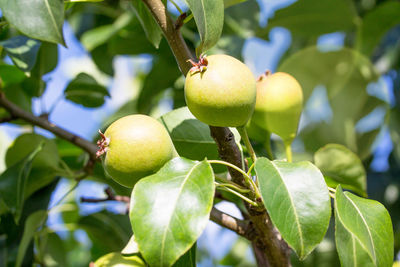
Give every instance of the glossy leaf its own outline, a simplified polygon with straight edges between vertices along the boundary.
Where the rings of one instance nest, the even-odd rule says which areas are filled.
[[[351,1],[343,0],[330,1],[310,0],[300,0],[287,7],[276,11],[273,17],[268,20],[266,31],[262,31],[261,36],[266,36],[266,32],[275,27],[284,27],[291,31],[295,35],[300,35],[304,37],[316,37],[322,34],[330,33],[338,31],[347,31],[355,28],[356,10]]]
[[[105,98],[110,96],[106,88],[102,85],[98,84],[96,80],[87,74],[81,72],[75,79],[71,81],[67,87],[64,92],[66,99],[89,108],[93,108],[102,106],[105,102]]]
[[[31,214],[26,220],[22,239],[20,244],[19,247],[17,256],[16,267],[20,267],[22,264],[23,259],[27,249],[35,233],[40,226],[42,226],[45,221],[47,217],[47,212],[43,210],[39,210]]]
[[[354,195],[349,192],[344,192],[339,184],[336,190],[335,199],[335,215],[336,231],[335,235],[338,253],[341,261],[342,266],[391,266],[393,261],[393,230],[390,215],[382,204],[376,201],[362,198]]]
[[[366,172],[362,163],[358,156],[344,146],[337,144],[328,144],[317,151],[314,156],[315,165],[320,169],[324,176],[328,186],[335,188],[339,183],[344,188],[351,190],[363,196],[367,196],[366,188],[367,184],[366,177]]]
[[[37,56],[41,43],[34,39],[29,38],[25,36],[16,36],[9,39],[0,42],[0,46],[3,46],[4,49],[10,57],[15,65],[20,69],[25,72],[29,72],[33,67],[35,65]]]
[[[105,255],[95,261],[94,266],[99,267],[110,267],[114,266],[123,267],[145,267],[147,266],[139,256],[133,256],[125,257],[121,255],[121,254],[117,252],[113,252]]]
[[[24,158],[16,163],[10,167],[0,175],[0,196],[6,205],[13,215],[16,223],[18,224],[22,211],[26,194],[26,190],[27,182],[31,169],[32,163],[35,157],[43,147],[43,144],[40,144]]]
[[[212,170],[210,164],[205,161],[199,162],[192,161],[182,158],[175,158],[169,162],[155,174],[142,179],[136,184],[132,193],[130,217],[133,231],[140,250],[146,261],[152,266],[171,266],[181,256],[191,248],[206,226],[212,206],[215,188]]]
[[[277,228],[286,242],[294,249],[300,259],[304,259],[322,240],[328,228],[331,214],[330,198],[328,193],[328,189],[321,173],[314,165],[309,162],[302,162],[290,163],[282,161],[270,161],[265,158],[260,158],[256,161],[255,170],[257,175],[264,204],[270,216],[273,223]]]
[[[162,38],[162,32],[160,28],[149,10],[146,6],[142,1],[132,1],[131,3],[134,9],[134,11],[140,22],[144,30],[146,36],[148,40],[152,43],[155,48],[158,48],[161,40]]]
[[[140,253],[137,242],[136,243],[135,237],[136,236],[132,235],[128,243],[121,252],[122,255],[124,256],[128,256],[135,255]]]
[[[376,47],[387,32],[392,28],[400,23],[400,3],[397,1],[386,1],[388,2],[383,2],[365,15],[362,21],[362,25],[357,36],[356,45],[358,50],[364,54],[370,56]]]
[[[221,35],[223,27],[224,19],[224,0],[185,0],[194,16],[195,21],[199,32],[201,41],[200,45],[196,48],[196,52],[197,56],[205,52],[212,47],[217,43]]]
[[[50,42],[64,44],[62,29],[64,21],[64,0],[15,0],[11,1],[7,0],[0,0],[0,8],[3,14],[9,22],[24,34],[32,38]]]
[[[382,100],[368,94],[367,85],[373,85],[380,90],[386,90],[384,84],[377,83],[379,76],[369,59],[354,50],[346,48],[332,51],[326,51],[321,47],[309,47],[286,58],[277,70],[287,72],[296,78],[302,86],[305,106],[303,113],[312,123],[312,127],[306,127],[298,134],[304,143],[306,150],[312,152],[329,143],[335,143],[344,145],[353,151],[362,159],[370,155],[372,143],[377,134],[375,130],[384,124],[383,120],[373,129],[363,132],[358,132],[355,127],[358,121],[367,115],[377,107],[387,110],[387,104]],[[323,105],[333,115],[320,121],[317,116],[326,111],[312,110],[307,104],[318,89],[322,89],[325,93],[328,102]],[[366,143],[365,136],[371,141]]]

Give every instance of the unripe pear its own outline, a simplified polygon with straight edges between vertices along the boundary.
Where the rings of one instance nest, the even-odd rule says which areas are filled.
[[[157,171],[169,160],[176,156],[176,152],[171,139],[167,131],[162,124],[153,118],[145,115],[130,115],[119,119],[111,124],[104,133],[102,140],[98,142],[99,147],[98,156],[105,152],[106,154],[103,163],[106,173],[110,176],[117,182],[126,187],[133,187],[138,180]]]
[[[303,95],[301,86],[295,78],[287,73],[279,72],[272,74],[267,73],[261,76],[257,82],[257,96],[256,105],[252,120],[256,124],[269,132],[274,133],[281,137],[285,143],[290,144],[296,136],[299,121],[302,110],[303,102]]]
[[[254,77],[252,73],[248,67],[240,61],[228,55],[214,55],[207,57],[201,57],[199,63],[191,62],[194,66],[187,75],[185,85],[185,97],[187,105],[192,114],[199,120],[211,126],[230,127],[235,127],[244,126],[250,118],[254,110],[256,98],[256,87]]]

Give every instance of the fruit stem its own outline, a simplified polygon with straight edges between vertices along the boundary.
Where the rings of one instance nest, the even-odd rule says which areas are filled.
[[[259,192],[258,188],[253,180],[250,175],[249,176],[246,172],[235,165],[231,164],[231,163],[219,160],[207,160],[208,163],[213,164],[221,164],[232,168],[239,172],[244,176],[246,184],[250,187],[248,188],[253,188],[256,198],[261,198],[260,192]]]
[[[251,190],[249,189],[244,188],[231,182],[224,179],[220,181],[215,182],[217,183],[215,184],[220,187],[227,187],[232,189],[240,193],[242,193],[246,194],[251,192]]]
[[[291,140],[289,141],[284,141],[285,150],[287,159],[288,162],[292,162],[292,154],[291,145],[292,141]]]
[[[250,199],[237,192],[236,191],[224,186],[224,185],[216,183],[216,185],[218,188],[218,189],[226,191],[231,193],[237,196],[243,200],[256,207],[258,207],[259,206],[257,202],[253,201]]]
[[[256,155],[252,146],[249,139],[245,126],[240,126],[242,127],[236,127],[244,143],[247,148],[248,152],[250,155],[253,162],[255,163],[257,159]]]
[[[267,157],[271,160],[275,159],[273,157],[271,146],[271,134],[269,131],[267,134],[267,138],[264,144],[264,148],[265,148],[267,153]]]

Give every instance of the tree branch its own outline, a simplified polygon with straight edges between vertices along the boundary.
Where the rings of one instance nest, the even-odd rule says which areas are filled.
[[[50,122],[45,118],[36,116],[22,109],[10,101],[5,97],[4,93],[0,91],[0,106],[6,109],[10,113],[12,117],[20,118],[32,124],[40,127],[53,133],[59,137],[68,141],[76,145],[84,150],[89,153],[92,158],[95,158],[95,154],[97,150],[97,146],[94,144]]]
[[[212,221],[219,225],[235,232],[239,235],[240,235],[248,239],[250,238],[248,234],[250,232],[249,229],[249,222],[247,221],[241,220],[234,217],[225,213],[220,211],[214,207],[213,207],[211,211],[210,218]]]

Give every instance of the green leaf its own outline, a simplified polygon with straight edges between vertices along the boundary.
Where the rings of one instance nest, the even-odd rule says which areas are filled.
[[[328,144],[317,151],[314,156],[315,165],[321,170],[329,187],[335,188],[338,184],[347,189],[352,190],[358,194],[365,196],[367,195],[366,190],[367,183],[366,180],[366,172],[362,163],[358,156],[344,146],[337,144]]]
[[[172,266],[175,267],[196,267],[196,251],[197,243],[195,243],[190,250],[187,251],[184,255],[179,258],[177,262]]]
[[[192,115],[187,107],[183,107],[172,111],[160,117],[159,119],[163,124],[167,130],[179,155],[186,158],[194,160],[200,160],[205,158],[210,159],[217,159],[218,157],[217,147],[214,141],[210,135],[210,131],[208,126],[198,120]]]
[[[135,255],[140,253],[139,248],[134,235],[132,235],[128,243],[121,252],[122,255],[125,256],[130,256]]]
[[[160,47],[158,52],[158,56],[153,59],[153,67],[150,72],[146,77],[143,83],[143,86],[140,92],[139,97],[137,102],[138,106],[138,112],[148,114],[151,109],[155,104],[154,101],[157,96],[166,89],[172,87],[174,83],[182,74],[176,66],[176,61],[171,52],[169,47],[163,42]]]
[[[49,232],[40,237],[40,247],[41,251],[38,251],[38,255],[42,255],[42,259],[45,265],[51,267],[64,266],[68,266],[67,262],[67,258],[68,252],[65,247],[65,241],[60,238],[57,234],[53,232]],[[36,249],[39,250],[39,246],[37,246]],[[48,231],[50,229],[45,229]]]
[[[314,0],[300,0],[287,7],[276,11],[273,17],[268,20],[267,28],[260,34],[264,37],[273,27],[284,27],[291,31],[293,35],[299,35],[305,37],[316,37],[323,34],[339,31],[347,31],[352,30],[355,26],[355,22],[357,14],[352,2],[347,0],[326,1]]]
[[[15,0],[11,1],[7,0],[0,0],[0,8],[3,14],[11,24],[24,34],[32,38],[65,45],[62,32],[62,28],[64,21],[64,0]]]
[[[161,40],[162,38],[162,32],[160,28],[155,20],[153,16],[145,4],[141,1],[132,1],[131,3],[133,7],[134,12],[139,20],[144,30],[146,36],[149,41],[153,44],[155,48],[158,48]]]
[[[80,218],[76,226],[86,231],[92,243],[92,257],[97,258],[111,251],[121,251],[128,241],[132,233],[129,218],[125,215],[115,214],[105,211],[94,213]],[[108,237],[105,243],[104,237]]]
[[[68,3],[69,2],[73,2],[71,3],[78,2],[101,2],[105,0],[63,0]]]
[[[56,176],[65,174],[65,171],[60,168],[59,165],[61,160],[58,153],[56,144],[51,140],[39,135],[31,133],[21,135],[15,139],[13,144],[7,151],[5,159],[6,164],[9,168],[21,161],[25,157],[29,155],[29,153],[42,143],[43,147],[40,152],[38,152],[32,162],[32,167],[27,182],[25,194],[25,198],[30,196],[34,192],[47,185],[54,180]]]
[[[105,43],[120,30],[128,25],[131,21],[133,17],[131,13],[127,12],[118,17],[113,24],[100,26],[91,30],[87,31],[82,35],[81,40],[82,45],[89,51],[91,51],[95,48]]]
[[[317,88],[325,90],[328,102],[327,109],[331,109],[332,115],[329,119],[313,121],[310,127],[303,128],[299,135],[303,141],[307,151],[314,152],[323,146],[329,143],[335,143],[344,145],[356,153],[362,159],[370,155],[372,143],[361,142],[365,136],[371,134],[370,138],[374,139],[376,135],[373,131],[383,126],[384,121],[377,125],[377,128],[367,132],[357,132],[355,126],[359,120],[366,116],[373,110],[378,107],[387,110],[387,104],[382,100],[368,94],[367,90],[367,86],[378,81],[379,76],[369,59],[354,50],[346,48],[335,51],[325,51],[320,48],[312,46],[298,52],[285,59],[278,69],[278,71],[287,72],[296,78],[302,86],[304,97],[304,103],[307,103]],[[305,108],[302,113],[312,120],[317,112],[311,109],[305,104]],[[375,83],[376,87],[380,90],[386,90],[385,85],[380,83]]]
[[[217,43],[221,35],[223,27],[224,19],[224,0],[186,0],[189,7],[193,14],[200,36],[201,41],[200,45],[196,48],[196,52],[197,56],[205,52],[212,47]]]
[[[22,239],[20,243],[17,256],[16,267],[20,267],[22,264],[23,259],[27,249],[37,229],[41,226],[42,226],[45,221],[47,217],[47,212],[43,210],[39,210],[31,214],[26,220]]]
[[[46,82],[42,79],[43,75],[48,73],[53,70],[57,66],[58,62],[58,48],[56,44],[46,42],[42,42],[41,46],[39,50],[37,58],[36,63],[31,72],[31,76],[22,83],[22,88],[29,96],[34,97],[40,97],[44,92],[46,88]]]
[[[16,36],[11,38],[4,41],[0,42],[0,46],[3,46],[4,49],[10,57],[15,65],[20,69],[25,72],[30,72],[34,65],[35,65],[37,56],[41,43],[34,39],[29,38],[25,36]]]
[[[85,107],[93,108],[102,106],[105,101],[105,97],[110,96],[106,88],[103,86],[97,83],[97,81],[86,73],[80,73],[75,79],[71,81],[67,87],[64,92],[66,99],[81,105]]]
[[[234,5],[247,1],[248,0],[224,0],[224,8],[227,8]]]
[[[26,187],[33,160],[42,148],[44,144],[40,144],[24,158],[9,168],[4,172],[0,176],[0,195],[2,199],[9,209],[14,216],[15,222],[18,223],[20,218],[26,195]]]
[[[321,242],[328,228],[331,212],[330,198],[328,193],[328,189],[321,173],[314,165],[309,162],[304,162],[290,163],[282,161],[270,161],[265,158],[259,158],[255,164],[255,170],[257,175],[264,204],[270,216],[272,221],[279,231],[284,239],[295,251],[300,259],[305,259],[308,254]]]
[[[147,266],[139,256],[135,256],[125,257],[120,254],[121,253],[113,252],[115,253],[110,253],[105,255],[95,261],[94,266],[99,267],[111,267],[115,266],[122,267],[145,267]]]
[[[339,184],[336,190],[335,199],[335,213],[336,233],[335,233],[337,248],[342,266],[392,266],[394,249],[393,244],[394,242],[392,226],[390,215],[382,204],[376,201],[362,198],[354,195],[349,192],[344,192]]]
[[[14,66],[10,65],[0,65],[0,76],[3,86],[7,86],[13,84],[17,84],[23,81],[26,77],[24,73],[21,70]]]
[[[248,38],[253,37],[260,28],[259,24],[260,18],[260,9],[259,4],[255,1],[247,1],[234,6],[233,6],[225,10],[225,25],[228,26],[224,28],[224,34],[222,38],[226,38],[227,34],[231,34],[235,38],[242,38],[244,42],[244,40]],[[233,40],[230,46],[237,46],[236,42],[239,40]],[[220,46],[220,42],[224,40],[220,40],[217,45]],[[249,14],[253,14],[250,17]]]
[[[356,41],[356,46],[359,51],[368,56],[370,56],[385,34],[392,28],[400,23],[400,3],[397,1],[386,1],[379,5],[364,16]]]
[[[136,184],[132,193],[130,217],[133,231],[140,250],[146,261],[152,266],[171,266],[181,256],[192,247],[206,226],[212,206],[215,188],[213,174],[210,164],[206,161],[198,162],[192,161],[182,158],[175,158],[169,162],[155,174],[142,179]]]

